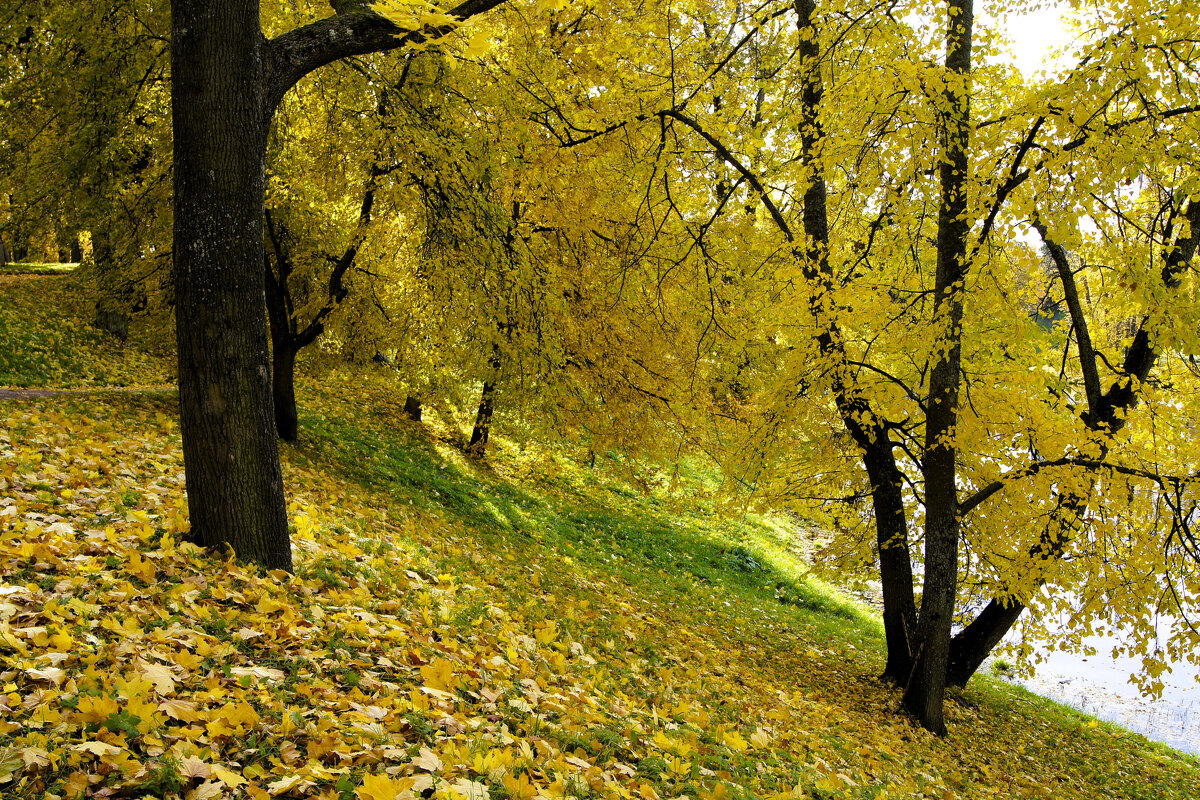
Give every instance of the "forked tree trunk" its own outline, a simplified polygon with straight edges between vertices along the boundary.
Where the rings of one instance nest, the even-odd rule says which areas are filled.
[[[172,4],[172,96],[174,147],[174,260],[182,440],[193,538],[204,547],[231,546],[238,556],[271,568],[292,569],[284,493],[274,427],[264,303],[263,250],[264,155],[268,121],[264,101],[264,40],[258,28],[259,10],[256,0],[175,0]]]

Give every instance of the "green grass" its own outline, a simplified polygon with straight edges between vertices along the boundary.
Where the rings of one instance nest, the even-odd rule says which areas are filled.
[[[135,320],[129,341],[123,342],[91,325],[94,303],[84,282],[76,276],[52,273],[38,273],[0,282],[0,386],[50,388],[101,386],[161,385],[171,382],[173,370],[165,346],[155,343],[165,341],[165,332],[149,328],[144,320]]]
[[[303,439],[294,452],[329,465],[370,491],[388,495],[394,502],[431,511],[489,537],[515,546],[537,543],[591,568],[603,568],[636,585],[669,586],[682,598],[696,585],[719,586],[740,601],[790,606],[836,626],[851,626],[877,641],[878,625],[867,611],[828,586],[803,576],[804,568],[778,546],[779,532],[769,519],[749,514],[733,523],[715,516],[710,505],[682,502],[677,498],[641,494],[603,474],[548,451],[548,476],[537,482],[520,484],[477,464],[407,427],[361,427],[353,419],[305,414],[301,421]],[[801,538],[805,533],[798,528],[791,535]]]
[[[77,263],[52,263],[30,262],[10,262],[6,264],[0,264],[0,275],[46,275],[67,274],[72,272],[81,265]]]

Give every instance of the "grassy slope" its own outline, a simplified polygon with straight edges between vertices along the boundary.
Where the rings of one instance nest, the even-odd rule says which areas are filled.
[[[136,326],[128,342],[123,345],[110,336],[90,326],[93,304],[89,301],[84,277],[67,274],[7,274],[0,269],[0,387],[68,387],[161,385],[172,379],[174,369],[160,357],[156,358],[146,351],[154,349],[147,334]]]
[[[538,798],[608,798],[1003,797],[1200,797],[1200,773],[1194,761],[1005,686],[984,681],[949,703],[950,737],[932,738],[897,714],[897,691],[873,680],[882,663],[877,626],[836,595],[804,581],[778,545],[785,532],[764,519],[722,524],[701,501],[636,494],[601,470],[587,470],[550,448],[500,445],[484,467],[465,460],[422,427],[399,422],[398,405],[379,376],[334,376],[303,386],[302,443],[284,449],[298,561],[297,576],[262,576],[180,542],[186,528],[178,438],[170,400],[161,396],[66,397],[0,404],[0,743],[0,791],[6,796],[258,796]],[[50,316],[28,327],[40,331],[65,312],[42,301],[21,307]],[[0,286],[0,308],[29,287]]]

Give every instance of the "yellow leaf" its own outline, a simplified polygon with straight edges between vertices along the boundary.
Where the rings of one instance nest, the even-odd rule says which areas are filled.
[[[431,750],[426,747],[420,748],[418,757],[414,758],[411,763],[416,767],[431,772],[437,772],[441,770],[443,766],[441,759]]]
[[[154,684],[155,690],[161,697],[175,693],[176,683],[172,671],[166,665],[139,660],[136,665],[143,676]]]
[[[370,774],[364,777],[362,785],[355,790],[355,797],[359,800],[400,800],[404,797],[411,797],[412,779],[392,779],[384,775]]]
[[[87,752],[101,756],[115,755],[123,751],[121,748],[105,742],[97,741],[89,741],[76,744],[70,745],[70,749],[82,752]]]
[[[212,770],[213,777],[231,788],[235,788],[248,782],[242,776],[219,765],[213,765]]]
[[[302,775],[291,775],[279,779],[268,784],[267,788],[270,795],[275,796],[296,789],[302,788],[305,783],[311,785],[311,782],[306,780]]]
[[[211,766],[196,756],[190,755],[178,761],[178,771],[180,775],[192,779],[204,779],[209,777],[213,771]]]
[[[491,37],[489,31],[482,29],[475,31],[463,49],[462,55],[466,58],[478,58],[484,55],[490,50],[491,42]]]
[[[165,700],[157,705],[158,710],[167,716],[179,721],[188,722],[199,720],[200,716],[197,712],[195,704],[190,702],[179,700]]]
[[[259,600],[255,607],[256,612],[263,614],[270,614],[283,609],[287,607],[287,604],[274,599],[265,594]]]
[[[441,658],[437,658],[431,663],[421,667],[420,671],[426,687],[442,691],[448,691],[453,689],[454,683],[453,665],[451,661]]]

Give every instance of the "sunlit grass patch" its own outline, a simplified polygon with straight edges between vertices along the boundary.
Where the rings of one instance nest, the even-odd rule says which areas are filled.
[[[0,263],[0,275],[55,275],[71,273],[79,267],[79,263],[62,263],[24,262]]]

